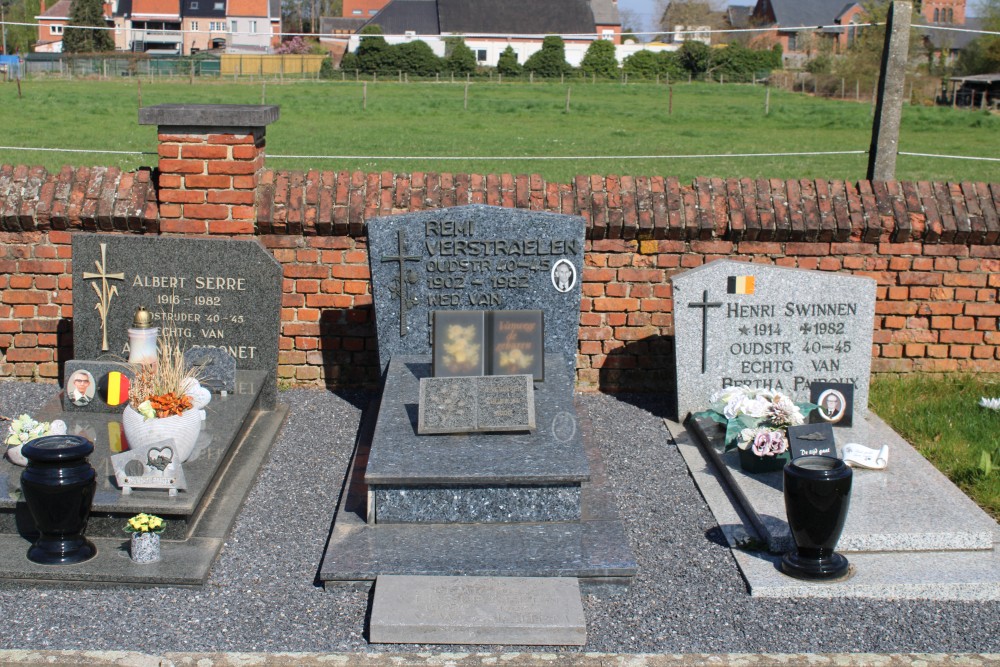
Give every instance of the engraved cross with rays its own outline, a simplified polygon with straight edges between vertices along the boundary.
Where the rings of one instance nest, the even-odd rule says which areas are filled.
[[[102,351],[108,351],[109,347],[107,335],[107,317],[112,297],[118,294],[117,286],[108,286],[108,279],[124,280],[125,276],[122,272],[111,274],[106,273],[106,244],[101,242],[101,262],[94,261],[98,273],[88,272],[83,273],[83,279],[101,279],[101,288],[95,283],[90,283],[98,296],[99,300],[95,307],[100,314],[103,339],[102,344]]]

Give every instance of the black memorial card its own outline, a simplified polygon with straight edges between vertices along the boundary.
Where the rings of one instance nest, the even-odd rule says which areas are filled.
[[[827,423],[840,427],[852,426],[853,414],[854,385],[847,383],[811,382],[810,387],[810,401],[818,406],[810,415],[810,422],[815,423]]]
[[[828,423],[822,423],[788,427],[788,434],[791,455],[793,460],[799,457],[809,455],[827,456],[837,458],[836,444],[832,425]]]
[[[543,312],[539,310],[509,310],[489,312],[491,338],[490,343],[490,362],[489,375],[510,375],[531,374],[534,381],[542,381],[544,373],[543,331],[544,323]]]

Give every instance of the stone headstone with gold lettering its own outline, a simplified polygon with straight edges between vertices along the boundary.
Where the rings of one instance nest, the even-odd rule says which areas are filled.
[[[74,358],[79,359],[128,359],[128,330],[139,305],[153,313],[153,326],[175,328],[183,347],[203,346],[221,348],[235,359],[237,370],[263,370],[269,373],[261,397],[261,408],[273,408],[276,398],[276,378],[280,317],[282,270],[275,258],[255,240],[159,238],[104,234],[78,234],[73,237],[73,324]]]
[[[562,355],[573,366],[577,350],[584,248],[585,221],[579,217],[479,205],[473,205],[377,218],[368,222],[369,253],[380,359],[383,370],[393,355],[431,354],[432,312],[443,310],[480,310],[484,311],[537,309],[544,311],[544,350]]]
[[[726,260],[718,260],[673,277],[674,316],[678,418],[682,421],[689,412],[707,409],[710,395],[721,388],[738,385],[782,391],[798,401],[809,401],[811,382],[850,383],[854,388],[854,412],[862,417],[867,413],[876,290],[874,279],[837,273],[802,270]]]

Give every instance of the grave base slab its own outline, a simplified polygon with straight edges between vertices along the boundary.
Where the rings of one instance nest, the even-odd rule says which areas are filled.
[[[995,523],[989,533],[992,549],[913,550],[901,547],[897,551],[874,552],[842,552],[851,562],[850,576],[837,582],[807,582],[788,577],[779,571],[780,554],[770,553],[749,512],[728,480],[740,470],[720,470],[720,460],[710,455],[691,432],[678,423],[665,420],[667,439],[676,445],[714,516],[747,584],[750,595],[756,597],[799,598],[876,598],[957,600],[1000,600],[1000,549],[995,548],[1000,539],[1000,532]],[[890,446],[890,467],[899,448]],[[780,486],[772,492],[781,497]]]
[[[371,643],[547,645],[583,646],[586,642],[586,623],[577,580],[572,578],[383,576],[376,580],[370,627]]]

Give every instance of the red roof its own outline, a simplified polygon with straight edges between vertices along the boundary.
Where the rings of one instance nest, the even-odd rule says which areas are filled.
[[[148,15],[180,16],[180,0],[133,0],[132,9],[132,17]]]
[[[268,4],[268,0],[228,0],[227,7],[227,16],[269,17]]]

